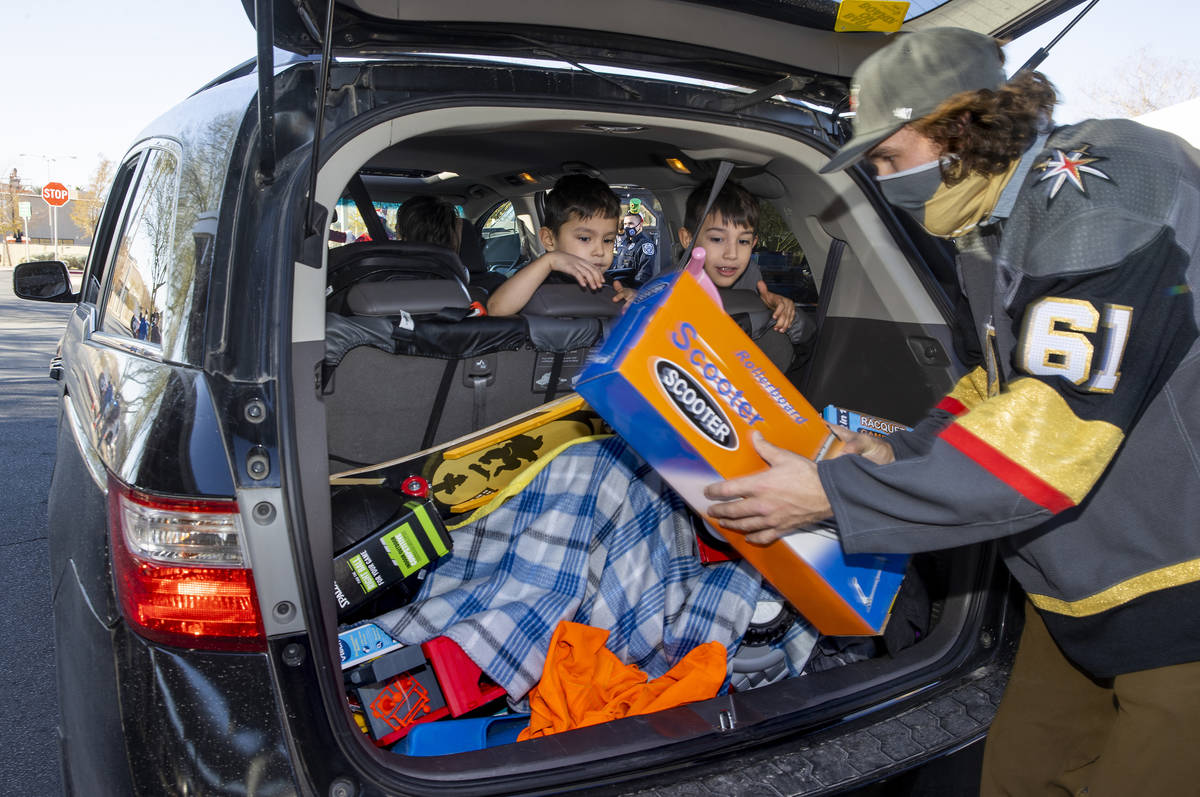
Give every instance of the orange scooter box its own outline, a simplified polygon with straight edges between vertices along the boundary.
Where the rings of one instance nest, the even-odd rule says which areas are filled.
[[[704,516],[711,502],[702,496],[705,485],[762,471],[767,467],[751,443],[751,430],[759,430],[771,443],[819,461],[838,445],[819,413],[767,358],[688,270],[657,277],[642,289],[581,375],[576,389],[598,413],[650,463],[693,509]],[[844,555],[835,534],[826,529],[799,531],[766,546],[749,543],[741,533],[726,530],[706,515],[707,521],[824,635],[868,635],[881,633],[904,573],[908,557],[896,555]]]

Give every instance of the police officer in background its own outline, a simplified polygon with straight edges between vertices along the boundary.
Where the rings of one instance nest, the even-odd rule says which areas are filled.
[[[622,218],[623,232],[618,247],[618,252],[608,275],[609,281],[620,280],[625,287],[639,287],[654,275],[656,259],[656,246],[652,237],[643,230],[644,220],[641,214],[634,209]]]

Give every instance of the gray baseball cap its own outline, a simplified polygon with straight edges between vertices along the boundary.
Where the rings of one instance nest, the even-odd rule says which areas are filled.
[[[863,61],[852,77],[850,88],[851,107],[856,113],[853,123],[854,135],[819,172],[826,173],[843,169],[855,163],[872,148],[910,122],[932,113],[941,103],[960,92],[998,88],[1007,81],[997,42],[989,36],[964,29],[947,27],[902,34]]]

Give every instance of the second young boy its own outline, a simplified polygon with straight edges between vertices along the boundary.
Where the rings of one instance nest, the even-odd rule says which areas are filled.
[[[604,283],[604,271],[611,265],[620,216],[620,203],[614,192],[602,180],[586,175],[574,174],[561,177],[546,196],[544,223],[539,232],[539,239],[547,252],[522,268],[496,289],[487,302],[488,315],[503,316],[519,313],[539,286],[555,271],[573,279],[586,288],[597,291]]]

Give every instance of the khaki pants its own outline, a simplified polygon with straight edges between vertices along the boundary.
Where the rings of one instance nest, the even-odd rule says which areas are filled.
[[[1108,681],[1096,681],[1075,668],[1058,649],[1033,605],[1026,603],[1026,622],[1011,678],[986,741],[981,788],[981,796],[1122,797],[1200,795],[1200,661],[1122,675]]]

